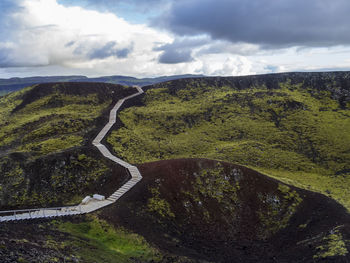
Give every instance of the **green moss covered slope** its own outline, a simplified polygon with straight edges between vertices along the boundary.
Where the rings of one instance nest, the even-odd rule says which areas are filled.
[[[125,126],[113,132],[108,140],[118,155],[130,162],[137,163],[166,159],[194,157],[200,157],[223,160],[251,167],[290,184],[328,194],[350,209],[350,86],[348,73],[297,73],[261,76],[252,76],[237,78],[208,78],[181,80],[150,86],[143,100],[143,106],[127,108],[118,115]]]

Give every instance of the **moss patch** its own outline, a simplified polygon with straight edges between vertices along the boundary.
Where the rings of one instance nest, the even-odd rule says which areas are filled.
[[[147,207],[150,212],[154,212],[161,216],[162,217],[174,218],[176,216],[175,215],[171,210],[170,204],[164,199],[160,198],[160,194],[159,189],[153,187],[149,189],[152,194],[152,196],[148,201]]]
[[[260,201],[264,204],[260,210],[257,213],[259,217],[261,225],[259,236],[262,238],[266,238],[271,236],[278,231],[287,227],[290,219],[295,213],[297,210],[297,208],[302,201],[302,199],[298,193],[294,190],[291,190],[288,186],[283,184],[279,184],[277,193],[262,194],[258,194]]]
[[[183,205],[189,215],[193,212],[194,207],[199,211],[208,223],[213,215],[206,208],[208,203],[216,202],[217,209],[222,210],[224,214],[232,220],[236,217],[235,210],[237,206],[239,206],[240,201],[238,196],[238,192],[240,188],[239,181],[242,176],[242,172],[238,169],[234,169],[227,173],[221,163],[217,163],[215,167],[205,168],[203,167],[200,171],[193,174],[194,180],[190,180],[192,188],[191,190],[184,190],[180,191],[184,194],[186,200]]]
[[[323,259],[329,257],[341,256],[345,256],[349,253],[346,247],[346,245],[340,232],[336,229],[337,230],[332,231],[332,233],[322,239],[324,244],[317,247],[318,253],[313,257],[316,258],[321,258]]]

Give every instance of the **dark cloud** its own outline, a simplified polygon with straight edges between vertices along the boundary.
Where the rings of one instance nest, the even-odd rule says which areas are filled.
[[[173,2],[170,10],[155,22],[156,25],[169,29],[179,35],[185,35],[208,34],[214,39],[221,39],[228,40],[232,42],[240,42],[258,44],[266,48],[297,46],[322,46],[345,45],[350,44],[350,1],[346,0],[251,0],[244,1],[239,0],[178,0]]]
[[[115,53],[118,58],[127,58],[130,52],[131,52],[131,48],[124,48],[119,50],[118,51],[117,49]]]
[[[94,59],[102,59],[113,56],[115,55],[115,51],[114,48],[116,44],[116,42],[112,41],[103,46],[95,49],[90,52],[89,57],[89,58]]]
[[[167,64],[174,64],[181,63],[190,62],[194,60],[191,54],[191,52],[190,50],[182,51],[172,50],[168,50],[164,52],[163,53],[159,58],[158,60],[160,63]]]
[[[112,11],[110,12],[117,11],[123,5],[127,5],[131,7],[134,11],[145,12],[150,11],[153,9],[157,9],[161,8],[172,0],[98,0],[100,1],[92,0],[58,0],[59,3],[70,6],[79,5],[77,6],[82,6],[85,8],[90,8],[102,11]]]
[[[189,38],[175,39],[173,43],[163,45],[155,48],[154,51],[164,51],[158,59],[160,63],[168,64],[172,64],[188,62],[193,61],[192,52],[193,48],[200,46],[206,45],[210,42],[210,38],[206,37],[198,37],[194,38]]]
[[[120,49],[116,48],[117,44],[116,42],[112,41],[105,44],[105,45],[99,48],[97,48],[89,52],[89,58],[92,59],[104,59],[110,57],[126,58],[132,50],[133,48],[132,46],[125,48]]]
[[[212,40],[210,36],[201,35],[203,36],[187,37],[177,37],[172,43],[159,46],[153,49],[156,51],[163,51],[162,55],[159,58],[159,62],[164,63],[179,63],[191,61],[193,60],[193,56],[197,57],[202,55],[211,54],[217,54],[226,53],[242,55],[250,55],[254,54],[259,51],[259,47],[257,45],[245,44],[232,44],[231,42],[219,40]]]
[[[72,47],[75,43],[75,41],[71,41],[67,43],[66,42],[65,47]]]
[[[188,49],[193,48],[198,46],[202,46],[211,43],[211,39],[209,37],[203,36],[200,36],[196,37],[190,37],[180,38],[176,38],[172,43],[163,45],[154,49],[157,51],[159,51],[173,49],[179,50],[177,49]]]

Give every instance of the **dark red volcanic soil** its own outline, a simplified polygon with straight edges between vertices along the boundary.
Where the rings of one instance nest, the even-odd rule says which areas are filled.
[[[316,248],[325,243],[324,238],[336,230],[346,240],[350,240],[350,216],[342,206],[325,196],[290,186],[287,192],[281,190],[285,185],[245,167],[204,159],[182,159],[142,164],[139,168],[144,179],[113,206],[102,211],[100,216],[116,225],[121,225],[143,235],[147,240],[168,252],[197,259],[219,262],[350,262],[350,256],[333,257],[322,260],[312,258],[320,250]],[[163,215],[149,207],[151,197],[161,208]],[[215,175],[216,170],[222,171]]]

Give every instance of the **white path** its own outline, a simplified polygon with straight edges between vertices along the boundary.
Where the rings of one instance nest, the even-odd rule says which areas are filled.
[[[119,100],[110,112],[109,121],[92,142],[93,145],[97,147],[103,156],[126,168],[131,176],[131,179],[105,200],[101,201],[93,200],[85,205],[69,206],[63,207],[30,209],[20,210],[0,211],[0,222],[42,218],[48,218],[64,216],[69,216],[89,213],[114,203],[122,196],[138,183],[142,178],[138,168],[112,155],[110,151],[101,142],[116,122],[117,112],[126,100],[133,98],[143,93],[143,88],[137,87],[138,92]]]

